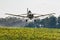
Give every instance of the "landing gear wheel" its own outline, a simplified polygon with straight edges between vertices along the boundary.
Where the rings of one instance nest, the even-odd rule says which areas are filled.
[[[26,23],[28,21],[26,18]]]
[[[33,21],[36,22],[36,20]]]

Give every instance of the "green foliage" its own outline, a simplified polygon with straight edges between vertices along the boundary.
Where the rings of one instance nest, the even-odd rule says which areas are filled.
[[[60,40],[60,29],[48,28],[0,28],[0,40]]]
[[[53,16],[48,17],[50,18],[46,17],[46,18],[41,20],[41,25],[42,23],[43,27],[52,28],[57,28],[57,18],[56,17],[52,15]]]
[[[58,28],[60,28],[60,15],[58,18]]]

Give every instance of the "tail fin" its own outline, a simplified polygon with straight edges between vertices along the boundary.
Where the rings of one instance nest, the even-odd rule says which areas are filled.
[[[28,12],[28,7],[27,9],[27,14]]]
[[[27,7],[27,14],[31,13],[30,9],[29,11]]]

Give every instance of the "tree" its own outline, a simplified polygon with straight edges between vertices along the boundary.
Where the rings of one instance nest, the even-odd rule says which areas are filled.
[[[56,27],[60,28],[60,15],[58,18],[58,26]]]
[[[56,17],[52,15],[51,17],[50,15],[49,22],[49,27],[52,28],[56,28],[57,19],[56,21],[57,18]]]
[[[49,18],[47,16],[44,20],[43,18],[40,23],[41,23],[42,27],[48,27],[49,25]]]
[[[40,26],[40,19],[35,19],[34,21],[35,27],[39,28]]]

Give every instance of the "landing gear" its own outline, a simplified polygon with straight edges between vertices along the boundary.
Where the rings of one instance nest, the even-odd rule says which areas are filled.
[[[26,23],[28,21],[26,18]]]
[[[33,21],[36,22],[36,20]]]

